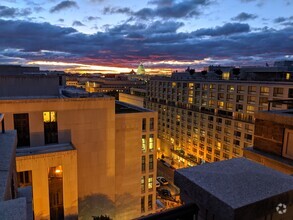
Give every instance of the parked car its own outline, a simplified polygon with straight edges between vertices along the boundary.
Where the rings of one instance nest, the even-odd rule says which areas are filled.
[[[157,179],[156,181],[156,188],[159,188],[161,185],[159,181]]]
[[[164,185],[168,185],[169,183],[168,182],[164,177],[160,176],[156,178],[158,179],[157,180],[160,184]]]
[[[171,192],[167,189],[159,189],[158,192],[161,196],[168,197],[172,197]]]

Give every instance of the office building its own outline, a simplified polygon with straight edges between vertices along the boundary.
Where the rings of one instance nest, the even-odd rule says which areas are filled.
[[[146,99],[146,107],[158,112],[158,136],[159,140],[158,149],[158,154],[170,157],[177,168],[199,164],[205,162],[211,162],[239,157],[243,156],[243,148],[253,145],[254,134],[255,112],[268,109],[268,100],[287,99],[293,98],[293,84],[291,76],[293,74],[286,68],[276,69],[275,67],[245,68],[246,69],[231,68],[229,72],[225,72],[218,68],[212,67],[213,71],[209,71],[195,72],[190,70],[182,73],[178,72],[173,73],[171,77],[154,77],[148,83]],[[281,104],[276,101],[271,108],[276,110],[291,108],[292,106],[285,103]],[[226,66],[224,70],[229,69]]]
[[[115,219],[129,219],[155,212],[156,147],[157,127],[157,113],[142,108],[136,107],[119,102],[115,103],[114,98],[96,94],[90,94],[59,86],[59,76],[53,76],[47,77],[43,75],[22,75],[15,78],[15,86],[19,92],[26,82],[32,83],[34,81],[35,88],[28,91],[25,95],[14,93],[8,93],[0,98],[0,108],[5,117],[4,130],[17,130],[16,166],[17,176],[17,183],[19,190],[30,189],[32,205],[30,212],[37,219],[58,219],[76,217],[89,220],[92,216],[107,215]],[[44,93],[39,93],[38,88],[43,85],[48,82]],[[8,91],[12,88],[8,86],[2,91]],[[1,75],[1,80],[7,76]],[[20,76],[24,80],[17,80]]]

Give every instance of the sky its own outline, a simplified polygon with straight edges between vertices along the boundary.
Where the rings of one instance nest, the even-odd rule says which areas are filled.
[[[293,0],[128,0],[0,0],[0,64],[13,64],[39,66],[44,70],[63,70],[69,72],[92,73],[97,72],[112,73],[127,72],[132,69],[136,70],[139,64],[143,63],[147,73],[170,73],[175,70],[181,71],[189,67],[199,70],[208,65],[228,65],[239,66],[272,65],[277,60],[293,60]]]

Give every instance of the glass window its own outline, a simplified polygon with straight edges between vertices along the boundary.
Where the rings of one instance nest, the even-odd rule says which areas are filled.
[[[142,196],[141,199],[141,212],[145,212],[145,196]]]
[[[141,164],[142,172],[145,172],[145,165],[146,161],[145,160],[145,156],[142,156],[142,163]]]
[[[145,176],[142,176],[141,179],[141,191],[144,192],[145,192]]]
[[[154,135],[152,134],[150,134],[149,139],[149,150],[151,153],[154,149]]]
[[[149,155],[149,170],[153,170],[153,165],[154,165],[153,163],[154,161],[153,162],[153,158],[154,160],[153,155]]]
[[[146,131],[146,118],[143,118],[142,123],[142,130],[145,131]]]
[[[150,129],[151,131],[154,130],[154,118],[150,118]]]
[[[153,201],[152,194],[151,194],[149,195],[148,196],[148,210],[152,210],[153,206],[152,202],[153,204]]]
[[[56,112],[54,111],[50,112],[43,112],[43,121],[46,122],[56,122],[57,120],[56,116]]]
[[[148,178],[148,189],[151,190],[153,189],[153,175],[150,175]]]
[[[142,135],[142,152],[145,153],[146,151],[146,135]]]

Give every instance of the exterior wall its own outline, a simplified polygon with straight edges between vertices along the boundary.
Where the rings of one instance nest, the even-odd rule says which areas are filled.
[[[79,216],[85,219],[91,218],[92,215],[111,214],[107,212],[111,207],[113,211],[113,202],[115,198],[115,123],[114,101],[113,98],[99,98],[75,99],[72,98],[68,99],[42,99],[20,100],[0,100],[0,109],[5,115],[5,126],[7,130],[14,129],[13,120],[13,113],[29,113],[30,133],[31,146],[44,146],[44,134],[43,111],[56,111],[58,128],[59,143],[67,143],[71,141],[72,145],[78,150],[77,159]],[[34,179],[39,177],[33,174],[33,181],[43,181]],[[34,196],[39,198],[44,195],[39,196],[34,193]],[[40,204],[48,205],[44,201]],[[100,209],[94,207],[105,207]]]
[[[135,96],[137,95],[132,95],[124,93],[119,93],[119,101],[125,102],[136,106],[143,107],[144,107],[144,99],[143,97]]]
[[[18,156],[16,163],[17,168],[17,172],[32,171],[33,200],[35,219],[39,219],[50,218],[49,197],[43,195],[49,195],[48,178],[48,169],[51,167],[55,167],[61,165],[63,170],[63,195],[64,215],[65,217],[74,216],[78,214],[78,210],[77,171],[77,157],[76,150],[69,151],[59,152],[53,153],[32,155],[26,156]]]
[[[161,140],[161,153],[171,157],[179,163],[179,167],[197,164],[203,161],[211,162],[239,157],[243,155],[243,148],[252,146],[254,138],[254,113],[260,110],[266,110],[268,107],[268,100],[275,99],[285,99],[289,97],[289,89],[293,89],[293,83],[240,81],[228,80],[201,81],[187,80],[177,80],[170,78],[155,78],[150,80],[146,100],[146,107],[158,112],[158,136]],[[271,109],[287,109],[286,105],[278,105],[273,105]]]
[[[121,114],[116,114],[116,150],[115,155],[117,159],[116,162],[116,205],[118,208],[116,219],[130,219],[151,213],[154,213],[156,208],[156,185],[155,187],[157,170],[156,159],[156,141],[155,142],[153,151],[149,151],[149,149],[143,154],[141,145],[142,141],[142,135],[146,135],[147,139],[147,147],[148,145],[148,138],[150,134],[154,134],[154,141],[156,140],[157,132],[157,113],[153,112],[141,112],[143,113]],[[149,191],[147,181],[149,175],[153,175],[153,188]],[[153,155],[153,169],[149,170],[149,155]],[[146,180],[145,185],[145,191],[142,191],[141,186],[141,179],[144,175]],[[152,209],[148,209],[148,202],[147,200],[149,195],[152,195]],[[150,118],[154,118],[154,129],[150,131],[149,126]],[[142,156],[146,157],[145,171],[142,171]],[[141,198],[144,197],[145,201],[144,213],[141,210]],[[146,120],[146,130],[142,131],[142,121],[144,117]]]
[[[23,75],[1,76],[0,74],[0,93],[2,97],[29,96],[59,96],[59,76],[35,75]]]

